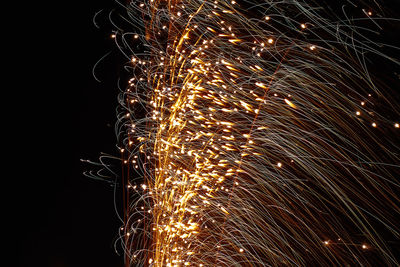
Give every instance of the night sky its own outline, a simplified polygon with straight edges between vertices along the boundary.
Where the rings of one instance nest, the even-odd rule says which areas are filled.
[[[52,11],[40,12],[31,15],[32,23],[26,22],[27,32],[23,39],[22,58],[29,54],[30,62],[17,61],[19,76],[15,82],[25,87],[23,95],[19,95],[29,104],[23,107],[25,119],[15,118],[22,134],[18,142],[20,147],[16,156],[13,179],[17,181],[13,213],[11,221],[17,254],[15,260],[18,266],[69,267],[92,266],[122,266],[122,258],[115,253],[113,245],[120,225],[113,204],[113,188],[107,183],[85,177],[82,172],[96,168],[88,164],[82,163],[79,159],[87,159],[96,161],[101,152],[117,155],[114,127],[118,92],[117,83],[124,61],[110,37],[112,28],[106,17],[109,10],[118,5],[111,1],[86,0],[63,2],[44,7]],[[97,83],[92,74],[93,67],[100,58],[108,52],[112,52],[96,68],[96,76],[102,81]],[[92,21],[94,14],[104,8],[97,20],[100,29],[95,28]],[[396,34],[392,32],[387,38],[393,38]]]
[[[109,184],[82,176],[83,171],[94,169],[91,165],[82,163],[79,159],[88,159],[96,161],[100,152],[116,153],[114,127],[118,91],[117,87],[118,69],[115,63],[120,60],[112,41],[109,37],[110,29],[106,16],[102,16],[98,22],[102,29],[97,29],[92,22],[93,15],[101,9],[109,9],[116,4],[112,1],[97,1],[90,0],[61,2],[26,8],[28,14],[25,27],[29,29],[24,33],[21,60],[17,61],[19,77],[15,80],[25,88],[18,92],[18,97],[24,99],[23,110],[26,116],[24,120],[15,120],[21,135],[17,142],[21,147],[16,157],[18,164],[12,169],[18,173],[15,178],[17,182],[11,229],[17,229],[13,234],[17,254],[14,260],[17,266],[69,267],[92,266],[122,266],[121,258],[114,252],[113,246],[120,224],[113,206],[113,189]],[[97,67],[97,75],[103,82],[97,82],[92,75],[92,68],[101,57],[111,51],[115,51]],[[22,157],[25,163],[18,162]],[[27,54],[30,64],[26,63]]]

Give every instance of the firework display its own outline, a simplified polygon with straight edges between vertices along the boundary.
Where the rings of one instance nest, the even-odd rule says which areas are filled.
[[[130,2],[126,8],[130,30],[116,30],[112,37],[129,60],[126,66],[130,74],[127,88],[120,93],[117,129],[123,169],[124,221],[120,231],[126,266],[365,266],[398,265],[399,219],[399,146],[395,143],[400,120],[398,104],[391,98],[388,87],[374,77],[367,57],[378,57],[395,65],[399,62],[382,51],[383,45],[371,39],[389,21],[380,6],[359,1],[345,1],[340,11],[329,7],[329,2],[292,0],[236,1],[208,1],[192,0],[172,1],[147,0]],[[385,116],[383,109],[390,110],[391,116]]]

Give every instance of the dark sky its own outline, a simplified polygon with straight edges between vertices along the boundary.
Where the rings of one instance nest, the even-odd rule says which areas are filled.
[[[21,138],[18,134],[18,149],[12,158],[17,163],[10,179],[17,180],[16,191],[12,200],[14,205],[11,222],[17,254],[15,258],[16,266],[43,267],[123,266],[121,259],[114,251],[113,246],[119,224],[113,205],[113,188],[106,183],[90,179],[82,175],[83,171],[93,169],[93,166],[83,164],[80,159],[96,160],[101,152],[116,153],[113,125],[115,121],[115,108],[117,104],[117,81],[122,61],[110,37],[111,29],[106,17],[108,11],[117,4],[110,0],[86,0],[84,1],[66,1],[35,8],[24,26],[22,46],[19,53],[20,60],[16,60],[17,77],[15,83],[24,88],[23,93],[16,99],[24,99],[23,104],[16,102],[15,109],[21,108],[24,116],[15,118]],[[102,82],[97,82],[92,75],[92,68],[101,57],[111,51],[110,56],[97,66],[96,75]],[[102,9],[106,10],[99,16],[97,21],[101,29],[97,29],[92,22],[93,15]]]
[[[115,49],[112,41],[109,37],[109,25],[106,16],[100,16],[98,22],[102,29],[97,29],[92,22],[92,18],[97,11],[110,8],[116,4],[112,1],[87,0],[83,1],[65,1],[51,4],[24,8],[28,14],[21,48],[23,61],[17,61],[19,76],[15,82],[25,88],[19,97],[24,99],[24,105],[15,105],[24,111],[24,119],[17,119],[22,135],[18,140],[20,146],[16,161],[22,160],[14,169],[18,181],[16,186],[14,214],[12,214],[13,235],[17,250],[16,260],[18,266],[68,267],[93,266],[122,266],[121,258],[117,256],[113,249],[113,243],[120,225],[113,206],[113,189],[106,183],[90,179],[82,175],[82,171],[93,169],[93,166],[82,164],[80,158],[96,160],[101,152],[116,153],[114,132],[110,125],[114,124],[118,90],[116,85],[118,68],[110,59],[119,60],[118,56],[112,55],[98,66],[97,75],[102,79],[101,83],[96,82],[92,75],[92,67],[105,53]]]

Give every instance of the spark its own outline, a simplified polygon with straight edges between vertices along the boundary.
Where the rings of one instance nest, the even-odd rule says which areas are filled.
[[[381,227],[393,233],[399,230],[391,213],[399,214],[399,199],[392,188],[400,186],[389,166],[398,166],[398,148],[381,143],[382,137],[370,127],[383,129],[389,124],[391,132],[400,126],[373,109],[376,96],[384,96],[365,67],[364,51],[377,55],[384,55],[354,24],[363,23],[361,19],[341,19],[324,7],[317,8],[302,1],[268,1],[259,7],[260,13],[250,13],[241,1],[151,1],[131,2],[127,13],[137,33],[126,32],[114,40],[127,56],[130,74],[127,89],[121,93],[117,127],[123,172],[124,211],[121,241],[127,266],[217,266],[314,265],[346,264],[369,265],[367,255],[359,250],[373,247],[386,265],[397,265],[397,261],[373,223],[382,222]],[[379,97],[387,107],[393,107],[394,119],[399,113],[394,104],[389,103],[388,97]],[[350,238],[364,238],[356,242]]]

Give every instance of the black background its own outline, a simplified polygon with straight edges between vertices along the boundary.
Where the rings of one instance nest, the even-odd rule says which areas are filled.
[[[97,160],[101,152],[117,155],[116,140],[113,127],[118,94],[117,81],[122,61],[111,38],[111,27],[107,17],[110,10],[117,5],[114,1],[84,0],[86,1],[66,1],[47,3],[20,4],[17,8],[23,11],[24,21],[14,43],[18,46],[17,59],[13,61],[17,73],[12,88],[16,88],[17,97],[10,100],[14,105],[9,111],[19,130],[11,130],[11,134],[18,131],[17,146],[12,157],[13,164],[11,175],[6,176],[17,182],[13,194],[12,239],[16,246],[16,254],[11,266],[75,267],[86,266],[123,266],[122,259],[114,252],[114,244],[120,224],[113,205],[113,188],[107,183],[91,179],[81,174],[86,170],[97,169],[92,166],[81,162],[80,159]],[[97,65],[96,76],[100,78],[100,83],[95,80],[92,74],[93,67],[100,58],[111,50],[111,55]],[[94,14],[103,9],[96,20],[101,29],[96,28],[92,21]],[[13,109],[19,109],[18,115],[14,116]]]
[[[124,61],[118,52],[110,37],[112,28],[107,18],[107,13],[118,4],[110,0],[86,0],[84,1],[69,1],[25,5],[21,5],[18,10],[23,9],[26,14],[22,30],[13,25],[11,31],[16,32],[19,38],[9,43],[18,45],[13,67],[16,74],[11,89],[16,88],[17,96],[9,100],[12,105],[7,114],[18,127],[7,130],[12,134],[18,133],[11,158],[11,174],[5,175],[5,179],[16,181],[13,192],[11,221],[12,227],[8,228],[12,233],[17,253],[13,262],[18,266],[69,267],[92,266],[123,266],[122,258],[116,254],[113,247],[120,224],[113,205],[113,188],[107,183],[90,179],[81,174],[86,170],[94,169],[90,165],[82,163],[80,159],[96,160],[101,152],[117,154],[114,128],[118,92],[117,81]],[[100,58],[108,52],[112,53],[98,64],[95,72],[101,83],[97,82],[92,75],[93,67]],[[102,10],[96,20],[101,29],[96,28],[92,21],[94,14]],[[388,39],[398,37],[397,32],[392,32]],[[17,116],[14,110],[20,110]]]

